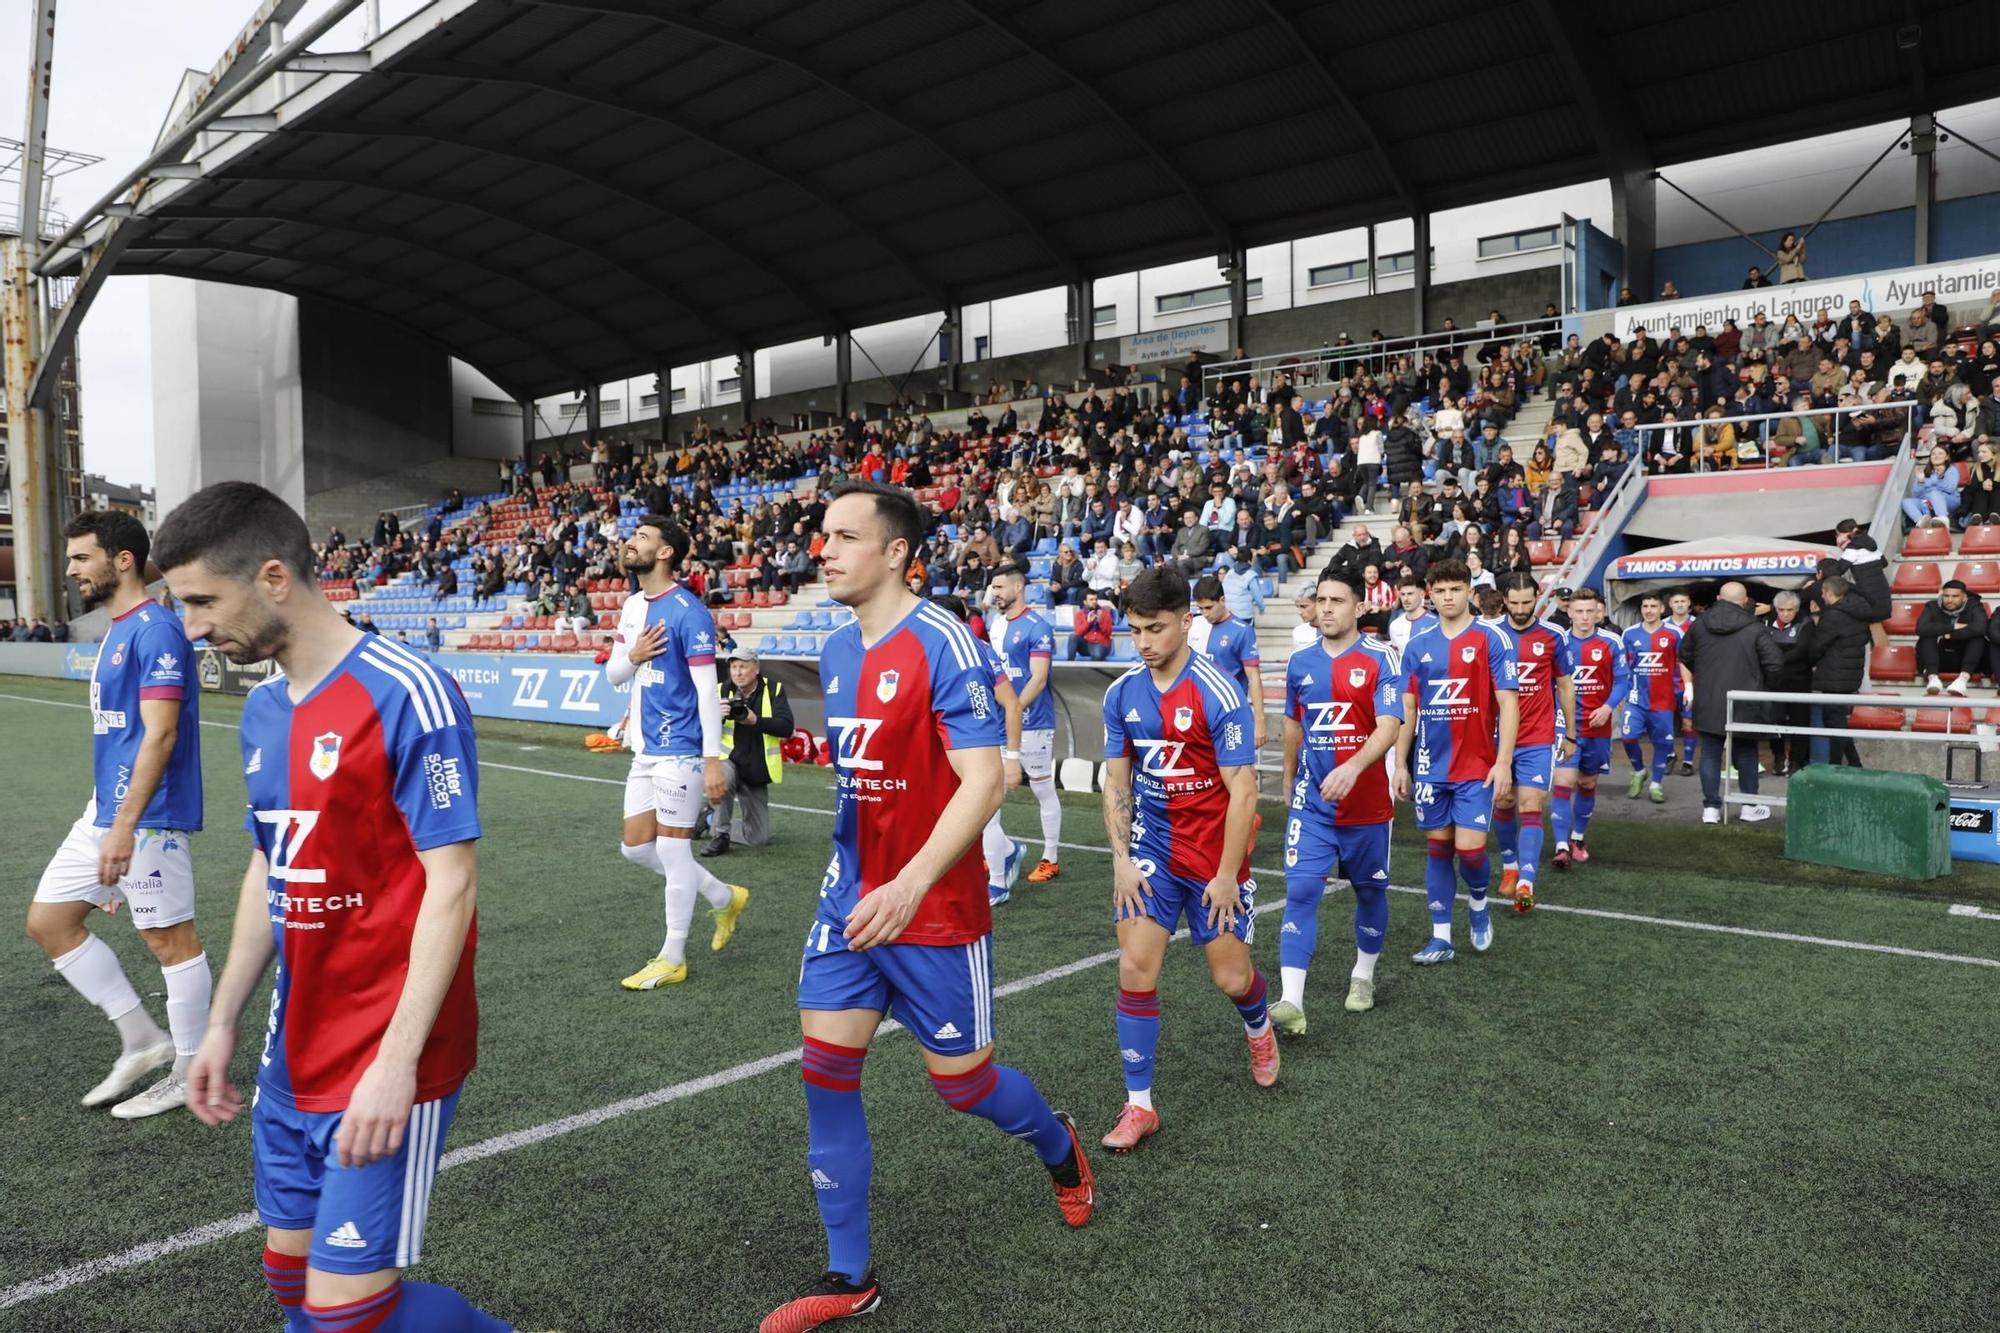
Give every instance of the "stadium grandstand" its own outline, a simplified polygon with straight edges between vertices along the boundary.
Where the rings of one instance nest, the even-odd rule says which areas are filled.
[[[2000,704],[2000,30],[1985,4],[1831,5],[1782,39],[1743,44],[1741,7],[1203,0],[1152,6],[988,0],[260,0],[215,66],[182,76],[152,151],[66,217],[46,205],[48,81],[31,91],[5,254],[7,484],[0,531],[0,730],[37,769],[0,844],[17,868],[47,863],[92,766],[126,724],[103,673],[149,657],[62,534],[93,509],[169,529],[224,482],[256,482],[305,519],[316,585],[379,676],[382,736],[406,690],[432,753],[403,817],[341,842],[352,856],[477,796],[481,1062],[449,1154],[434,1112],[386,1273],[415,1265],[434,1172],[451,1172],[406,1308],[327,1276],[397,1213],[283,1226],[242,1124],[203,1136],[179,1113],[85,1140],[69,1085],[92,1023],[69,948],[33,913],[0,1013],[38,1040],[15,1090],[0,1209],[0,1328],[373,1328],[802,1329],[875,1306],[887,1328],[1964,1328],[1990,1316],[2000,1157],[1962,1132],[1993,1100],[1966,1020],[2000,961],[2000,782],[1988,781]],[[949,871],[990,877],[969,1018],[893,1008],[943,1098],[1036,1146],[1066,1220],[1027,1194],[1007,1157],[923,1100],[909,1051],[872,1057],[873,1184],[837,1197],[829,1097],[859,1093],[860,1048],[799,1026],[805,973],[795,943],[897,816],[943,830],[944,758],[864,815],[846,785],[879,720],[854,707],[865,650],[827,516],[854,482],[907,491],[920,525],[905,580],[941,657],[957,656],[979,724],[1048,668],[1050,774],[1006,742],[1000,810]],[[1301,818],[1380,778],[1387,808],[1435,800],[1415,677],[1368,705],[1390,739],[1348,784],[1309,781],[1310,667],[1349,597],[1359,649],[1405,673],[1404,647],[1439,623],[1431,582],[1463,583],[1509,681],[1540,631],[1556,646],[1546,773],[1458,774],[1481,815],[1385,825],[1379,865],[1393,916],[1379,996],[1354,844],[1300,897]],[[144,616],[214,628],[188,647],[210,821],[191,863],[208,955],[221,963],[245,847],[226,811],[247,782],[264,869],[278,935],[326,872],[290,862],[320,814],[257,805],[277,694],[281,615],[251,633],[139,560]],[[1227,839],[1244,833],[1243,944],[1255,982],[1237,988],[1209,924],[1208,973],[1242,1016],[1253,1064],[1177,944],[1148,992],[1126,931],[1137,842],[1134,745],[1187,744],[1218,777],[1252,767],[1261,813],[1179,826],[1193,937]],[[90,477],[77,332],[110,279],[147,283],[157,492]],[[1194,601],[1176,742],[1132,741],[1106,692],[1148,676],[1163,569]],[[1308,1036],[1298,938],[1330,884],[1353,894],[1356,968],[1345,1011],[1322,979]],[[286,799],[388,753],[311,723]],[[701,863],[648,777],[635,815],[634,775],[696,728],[678,798],[700,805]],[[1619,684],[1599,723],[1569,658],[1602,602]],[[674,896],[683,859],[718,923],[690,966]],[[882,1276],[840,1268],[854,1194],[872,1201]],[[1504,754],[1527,723],[1525,682],[1464,725]],[[1263,704],[1240,767],[1191,716]],[[669,678],[730,709],[719,786],[703,710],[645,692]],[[1010,1068],[937,1060],[962,1025],[990,1045],[997,998]],[[1008,671],[1008,575],[1049,636]],[[903,764],[963,723],[941,703],[875,767]],[[1150,1103],[1154,1043],[1167,1112],[1152,1150],[1113,1137]],[[458,706],[479,743],[475,783],[432,739]],[[41,0],[31,61],[87,37]],[[447,1317],[433,1278],[516,1323]],[[729,823],[748,764],[769,829]],[[1450,962],[1457,896],[1476,912],[1471,946]],[[57,865],[9,880],[45,909]],[[778,1313],[826,1240],[827,1277]],[[1240,620],[1239,675],[1207,653]],[[671,595],[666,649],[633,650]],[[981,676],[952,605],[1000,664]],[[755,730],[782,693],[790,735]],[[688,534],[670,578],[648,554]],[[907,665],[873,672],[886,709]],[[1332,910],[1320,967],[1347,948]]]

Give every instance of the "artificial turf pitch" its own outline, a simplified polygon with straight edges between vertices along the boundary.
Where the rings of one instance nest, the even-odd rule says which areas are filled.
[[[867,1327],[880,1330],[1673,1329],[1993,1328],[2000,1297],[1995,995],[2000,922],[1946,914],[1950,901],[2000,907],[2000,875],[1972,866],[1929,886],[1873,879],[1781,861],[1778,829],[1621,822],[1610,799],[1592,826],[1592,865],[1542,883],[1544,903],[1659,921],[1541,910],[1525,920],[1500,911],[1493,952],[1424,971],[1406,961],[1428,932],[1421,897],[1396,893],[1373,1014],[1341,1011],[1351,947],[1349,898],[1329,894],[1305,1037],[1286,1042],[1280,1084],[1253,1086],[1240,1024],[1184,942],[1170,951],[1156,1089],[1164,1130],[1129,1158],[1097,1152],[1099,1213],[1082,1231],[1067,1231],[1032,1154],[938,1102],[906,1033],[879,1039],[864,1081],[875,1148],[875,1253],[887,1300]],[[717,869],[755,894],[734,943],[714,957],[698,914],[689,983],[643,995],[615,984],[659,948],[660,886],[614,853],[624,759],[583,753],[577,730],[481,721],[480,1056],[447,1147],[461,1150],[666,1088],[676,1095],[448,1168],[434,1194],[420,1277],[452,1285],[525,1330],[745,1330],[822,1264],[795,1061],[797,959],[829,848],[824,815],[776,809],[772,847],[729,855]],[[166,1332],[277,1329],[253,1226],[31,1297],[37,1279],[242,1215],[250,1208],[248,1119],[213,1131],[180,1114],[125,1125],[76,1104],[116,1054],[113,1033],[12,929],[0,945],[0,1019],[9,1059],[0,1094],[0,1329]],[[995,924],[998,1046],[1095,1140],[1120,1107],[1107,858],[1078,846],[1053,884],[1021,887]],[[0,859],[16,914],[87,793],[89,730],[76,685],[0,677],[6,776]],[[248,844],[235,815],[242,788],[233,729],[203,728],[209,831],[195,841],[203,935],[218,969]],[[92,921],[161,1017],[159,972],[122,916]],[[775,801],[829,811],[827,775],[794,770]],[[1391,873],[1403,884],[1421,877],[1421,846],[1403,813]],[[1102,848],[1095,802],[1070,800],[1064,839]],[[237,1079],[252,1078],[262,998],[247,1008]],[[1253,951],[1276,985],[1276,911],[1262,916]],[[1283,898],[1269,837],[1256,858],[1265,905]],[[1683,928],[1672,921],[1817,937],[1820,943]],[[1020,793],[1004,818],[1024,841],[1037,823]],[[1937,958],[1833,947],[1833,939],[1950,955]],[[236,701],[206,696],[204,718],[234,724]]]

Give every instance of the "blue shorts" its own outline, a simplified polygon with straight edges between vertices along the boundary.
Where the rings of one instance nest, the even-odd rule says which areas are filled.
[[[1553,785],[1555,747],[1551,745],[1517,747],[1513,760],[1513,777],[1517,786],[1549,791]]]
[[[1565,771],[1573,769],[1581,775],[1596,776],[1611,772],[1611,737],[1579,737],[1576,749],[1565,766]]]
[[[892,943],[857,952],[849,949],[841,927],[816,919],[806,937],[796,1006],[803,1010],[869,1009],[894,1016],[929,1052],[949,1056],[969,1055],[994,1041],[992,1021],[991,935],[967,944],[947,945]]]
[[[1673,744],[1676,713],[1672,710],[1657,710],[1628,708],[1623,715],[1621,726],[1621,738],[1632,742],[1648,738],[1655,746],[1669,746]]]
[[[270,1228],[312,1231],[309,1265],[330,1272],[359,1275],[418,1263],[432,1186],[460,1094],[456,1090],[445,1097],[413,1105],[399,1152],[363,1167],[340,1167],[334,1142],[344,1112],[305,1113],[272,1096],[257,1095],[252,1110],[254,1198],[262,1222]]]
[[[1342,877],[1352,883],[1387,885],[1391,823],[1341,826],[1309,811],[1293,810],[1287,822],[1284,861],[1287,879],[1323,880],[1332,876],[1336,864]]]
[[[1145,897],[1146,914],[1171,935],[1178,930],[1184,915],[1191,940],[1204,948],[1225,933],[1210,927],[1204,897],[1208,883],[1156,870],[1144,876],[1152,892]],[[1239,910],[1227,933],[1248,944],[1254,939],[1254,900],[1256,885],[1254,878],[1248,878],[1239,887]]]
[[[1493,789],[1482,781],[1469,780],[1456,782],[1413,781],[1412,790],[1417,828],[1424,830],[1434,830],[1448,826],[1481,831],[1490,829],[1493,804]]]

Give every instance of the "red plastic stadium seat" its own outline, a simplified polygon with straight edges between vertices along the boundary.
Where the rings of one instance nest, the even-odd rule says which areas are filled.
[[[1874,647],[1871,651],[1870,662],[1870,677],[1878,681],[1910,681],[1915,679],[1917,670],[1914,645],[1891,643]]]
[[[565,651],[574,650],[577,645],[576,637],[568,632],[555,636],[546,646],[556,651]]]
[[[1993,561],[1977,560],[1958,562],[1954,576],[1965,583],[1971,593],[1981,595],[2000,593],[2000,564]]]
[[[1528,542],[1528,550],[1532,564],[1536,566],[1550,565],[1556,563],[1557,543],[1549,540],[1538,539]]]
[[[1855,707],[1850,711],[1848,725],[1853,729],[1901,732],[1905,719],[1904,709],[1865,705]]]
[[[599,629],[615,629],[618,621],[617,612],[604,612],[597,617],[596,624]]]
[[[1910,532],[1905,540],[1902,553],[1904,558],[1931,557],[1950,555],[1951,550],[1950,530],[1940,527],[1926,527]]]
[[[1892,583],[1892,590],[1897,593],[1920,594],[1931,594],[1937,592],[1942,582],[1939,564],[1929,562],[1906,562],[1898,565]]]
[[[1558,561],[1567,561],[1574,552],[1577,544],[1576,539],[1572,538],[1561,543],[1558,552]]]
[[[1912,709],[1912,732],[1942,733],[1948,730],[1961,734],[1970,733],[1973,723],[1972,710],[1968,708],[1948,709]],[[1949,716],[1949,729],[1946,723]]]
[[[1905,636],[1914,635],[1923,604],[1907,601],[1894,604],[1890,618],[1886,623],[1887,632],[1893,635]]]
[[[1967,528],[1960,542],[1959,551],[1960,555],[2000,555],[2000,524],[1987,523]]]

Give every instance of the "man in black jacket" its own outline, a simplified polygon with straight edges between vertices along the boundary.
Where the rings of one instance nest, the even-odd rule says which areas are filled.
[[[1852,694],[1860,691],[1871,641],[1872,614],[1844,576],[1831,575],[1821,580],[1819,594],[1823,608],[1815,625],[1811,655],[1813,664],[1812,689],[1817,694]],[[1834,762],[1856,767],[1862,766],[1852,738],[1812,737],[1810,751],[1812,763]],[[1845,728],[1851,706],[1827,704],[1812,707],[1811,724],[1816,727]]]
[[[1803,614],[1800,594],[1783,590],[1772,598],[1772,614],[1765,631],[1780,651],[1781,664],[1777,673],[1768,679],[1769,688],[1778,692],[1809,693],[1812,689],[1812,652],[1815,623]],[[1782,776],[1804,767],[1808,753],[1807,736],[1794,735],[1774,737],[1772,747],[1775,776]],[[1797,703],[1773,706],[1773,715],[1789,728],[1809,727],[1811,710],[1809,704]]]
[[[1934,696],[1944,691],[1958,697],[1965,697],[1970,676],[1983,671],[1990,618],[1979,600],[1970,597],[1965,582],[1955,578],[1944,582],[1939,596],[1923,607],[1916,626],[1916,660],[1919,674],[1926,679],[1926,694]],[[1949,676],[1949,684],[1940,679]]]
[[[729,852],[734,841],[756,848],[769,841],[768,787],[782,780],[783,761],[778,744],[793,734],[794,720],[790,704],[778,682],[762,676],[756,651],[738,646],[731,655],[728,683],[721,688],[725,714],[724,739],[730,761],[723,766],[728,791],[715,807],[710,823],[713,836],[701,853],[708,858]]]
[[[1782,667],[1782,654],[1749,609],[1751,600],[1743,583],[1730,581],[1718,589],[1715,602],[1685,633],[1680,650],[1681,667],[1694,679],[1693,721],[1701,739],[1700,768],[1704,823],[1721,823],[1721,775],[1729,710],[1728,693],[1734,690],[1763,690]],[[1758,792],[1759,753],[1756,733],[1737,734],[1729,746],[1743,792],[1754,797]],[[1739,816],[1747,823],[1769,819],[1769,806],[1753,803],[1744,805]],[[1760,720],[1757,709],[1740,709],[1743,721]]]

